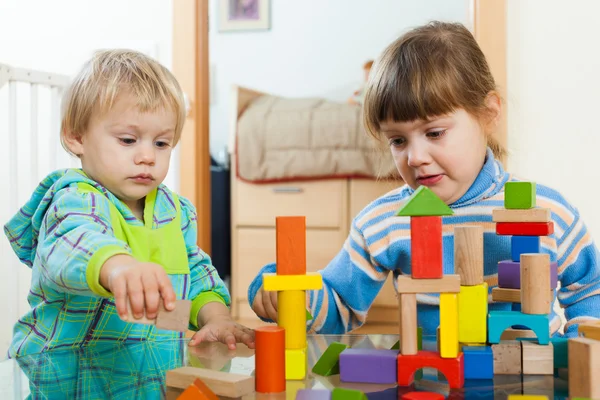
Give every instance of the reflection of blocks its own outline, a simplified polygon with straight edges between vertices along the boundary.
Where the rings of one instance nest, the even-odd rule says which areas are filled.
[[[331,393],[329,390],[321,389],[300,389],[296,395],[295,400],[331,400]]]
[[[340,373],[340,382],[346,382],[369,383],[396,383],[397,375],[397,362],[398,352],[393,350],[371,349],[346,349],[339,355]]]
[[[462,348],[464,360],[464,379],[493,379],[494,375],[494,356],[491,348],[487,346],[465,346]]]
[[[362,392],[358,390],[348,389],[336,387],[331,393],[331,400],[367,400],[366,395]]]
[[[522,325],[527,327],[536,333],[539,344],[549,344],[549,320],[548,315],[536,315],[526,314],[516,311],[490,311],[488,318],[488,343],[499,343],[502,332],[506,329],[516,325]]]
[[[420,351],[415,355],[398,355],[398,386],[410,386],[413,382],[414,373],[419,369],[429,367],[434,368],[443,373],[447,380],[451,389],[455,389],[462,388],[464,383],[464,370],[463,355],[461,352],[457,358],[442,358],[439,353],[428,351]]]
[[[302,380],[306,377],[307,363],[307,355],[306,348],[301,349],[285,349],[285,374],[286,380]]]
[[[318,290],[322,288],[322,276],[318,273],[315,272],[304,275],[279,275],[272,273],[263,273],[263,287],[265,291],[276,291],[299,290]]]
[[[458,298],[458,305],[459,309],[458,314],[458,339],[460,343],[486,343],[487,339],[488,292],[488,286],[485,282],[476,286],[461,286]]]

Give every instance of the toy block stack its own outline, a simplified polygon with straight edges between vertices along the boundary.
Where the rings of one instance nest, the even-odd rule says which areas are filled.
[[[306,226],[305,217],[286,216],[276,218],[276,273],[263,273],[263,290],[268,291],[277,291],[278,307],[277,325],[285,330],[285,379],[290,380],[303,380],[306,375],[307,366],[306,311],[306,290],[317,290],[322,288],[322,276],[318,273],[306,273]]]

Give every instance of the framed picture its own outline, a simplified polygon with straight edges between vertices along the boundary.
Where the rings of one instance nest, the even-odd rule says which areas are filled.
[[[219,22],[218,29],[220,32],[233,31],[270,30],[270,0],[218,0],[218,8]]]

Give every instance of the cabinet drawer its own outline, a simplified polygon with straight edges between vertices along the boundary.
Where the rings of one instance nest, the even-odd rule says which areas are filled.
[[[349,185],[350,197],[350,207],[349,205],[350,218],[352,219],[367,205],[374,200],[386,193],[405,184],[402,180],[392,181],[394,180],[378,180],[356,179],[351,179]]]
[[[280,216],[306,216],[307,227],[335,228],[345,226],[347,207],[347,180],[335,180],[270,184],[250,184],[237,180],[236,185],[237,193],[233,199],[235,209],[237,226],[275,226],[275,217]]]
[[[275,229],[265,229],[239,228],[237,239],[238,244],[235,256],[235,268],[232,272],[233,290],[232,296],[238,299],[246,299],[249,285],[263,266],[276,260],[276,250]],[[327,230],[307,229],[306,235],[307,257],[307,271],[312,272],[322,269],[328,264],[341,249],[346,235],[338,230]]]

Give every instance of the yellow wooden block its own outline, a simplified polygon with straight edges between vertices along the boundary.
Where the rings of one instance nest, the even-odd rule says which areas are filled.
[[[287,290],[278,292],[278,326],[285,328],[285,349],[301,349],[307,347],[306,328],[306,295],[304,290]]]
[[[462,343],[486,343],[487,339],[488,294],[488,284],[485,282],[475,286],[461,286],[458,296],[458,340]]]
[[[579,336],[582,336],[587,338],[596,340],[600,340],[600,321],[593,321],[589,322],[581,323],[578,326],[578,332]]]
[[[458,295],[454,293],[440,293],[440,354],[442,358],[456,358],[458,355],[459,340],[458,342]]]
[[[305,275],[278,275],[274,273],[263,273],[263,289],[266,291],[276,291],[299,290],[318,290],[322,288],[322,277],[319,273],[313,272],[315,273],[308,273]]]
[[[517,395],[513,394],[508,396],[508,400],[548,400],[548,396],[544,395]]]
[[[304,380],[306,375],[307,367],[307,354],[306,347],[300,349],[285,349],[285,372],[286,380]],[[286,388],[287,391],[289,388]]]

